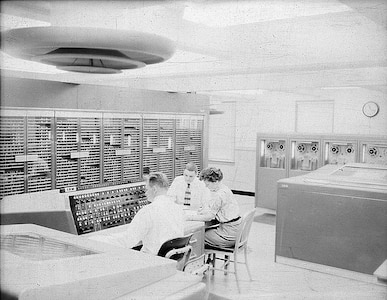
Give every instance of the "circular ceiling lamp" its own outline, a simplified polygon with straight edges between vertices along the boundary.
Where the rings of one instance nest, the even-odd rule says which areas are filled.
[[[80,27],[53,27],[41,27],[21,28],[9,30],[3,33],[3,51],[15,57],[56,66],[58,69],[75,72],[105,74],[119,73],[123,70],[141,68],[149,64],[154,64],[164,62],[172,56],[175,50],[175,43],[170,39],[157,35],[135,31]]]
[[[146,64],[143,62],[130,59],[120,51],[113,50],[86,48],[60,48],[43,55],[38,55],[31,58],[31,60],[51,65],[55,65],[59,69],[68,71],[88,73],[98,73],[109,74],[120,73],[122,69],[132,69],[144,67]]]

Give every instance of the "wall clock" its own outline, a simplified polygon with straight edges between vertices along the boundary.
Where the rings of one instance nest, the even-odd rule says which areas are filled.
[[[364,115],[371,118],[377,115],[379,111],[379,106],[376,102],[372,101],[369,101],[363,105],[362,111]]]

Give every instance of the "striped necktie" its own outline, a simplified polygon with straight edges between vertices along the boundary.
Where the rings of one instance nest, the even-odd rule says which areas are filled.
[[[190,183],[188,183],[187,186],[186,190],[185,190],[184,205],[190,206],[191,194],[190,187]]]

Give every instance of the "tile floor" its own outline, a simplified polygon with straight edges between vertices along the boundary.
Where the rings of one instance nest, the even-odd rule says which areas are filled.
[[[253,281],[249,281],[248,275],[245,268],[242,264],[239,269],[240,283],[240,294],[238,291],[234,274],[225,275],[221,272],[216,272],[215,275],[210,277],[210,299],[325,299],[364,299],[383,300],[387,299],[387,285],[383,283],[369,283],[344,277],[339,274],[333,275],[329,274],[274,262],[275,238],[275,216],[270,216],[267,210],[258,208],[257,207],[256,216],[261,222],[253,222],[249,239],[249,265],[252,272]],[[254,197],[236,195],[241,207],[242,213],[254,208]]]

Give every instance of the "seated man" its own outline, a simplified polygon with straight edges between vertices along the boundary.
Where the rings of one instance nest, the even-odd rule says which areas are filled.
[[[188,208],[192,209],[199,210],[206,206],[211,198],[210,190],[206,187],[204,183],[197,178],[197,174],[198,170],[196,165],[191,162],[186,165],[183,175],[176,177],[173,181],[168,191],[168,195],[174,198],[176,203],[183,204]]]
[[[118,245],[123,247],[132,248],[142,241],[142,246],[141,251],[157,255],[158,251],[163,243],[168,240],[174,238],[184,236],[184,226],[185,216],[182,207],[173,202],[167,194],[169,184],[166,175],[160,172],[149,173],[146,183],[146,192],[147,198],[151,203],[140,209],[135,216],[124,232],[111,234],[110,236],[91,236],[90,238],[96,240]]]

